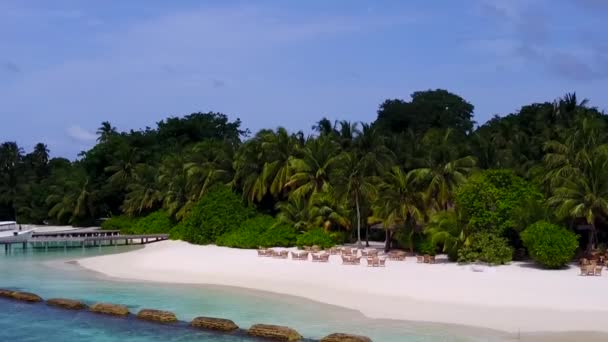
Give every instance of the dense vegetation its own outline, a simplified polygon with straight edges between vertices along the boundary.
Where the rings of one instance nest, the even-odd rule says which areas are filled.
[[[522,232],[521,236],[524,243],[532,258],[540,264],[548,268],[557,268],[562,267],[568,263],[574,255],[578,245],[577,236],[572,232],[560,226],[542,221],[535,223]]]
[[[196,113],[179,118],[173,117],[157,123],[156,127],[119,133],[108,121],[99,127],[97,144],[73,161],[61,158],[50,159],[47,147],[41,143],[27,154],[13,141],[0,144],[0,219],[16,219],[22,223],[97,224],[100,218],[111,218],[103,223],[105,228],[118,228],[128,232],[170,232],[173,237],[200,244],[215,243],[238,247],[254,247],[262,245],[330,245],[343,240],[360,241],[371,236],[370,229],[385,228],[387,249],[397,246],[424,253],[447,252],[452,260],[502,263],[528,254],[547,267],[557,267],[572,258],[572,237],[557,252],[546,250],[547,243],[561,238],[565,231],[580,235],[576,247],[586,252],[605,244],[608,213],[608,117],[571,93],[555,101],[525,105],[518,112],[494,118],[478,127],[473,120],[474,105],[444,89],[415,92],[410,100],[390,99],[381,104],[374,123],[320,120],[312,127],[315,133],[289,132],[285,128],[264,129],[251,136],[238,119],[233,122],[221,113]],[[565,228],[535,232],[534,223],[542,220]]]

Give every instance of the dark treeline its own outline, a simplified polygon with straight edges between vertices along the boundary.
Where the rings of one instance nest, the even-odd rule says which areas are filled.
[[[122,215],[142,217],[163,209],[175,223],[183,220],[202,197],[217,184],[228,185],[257,211],[271,216],[302,231],[318,228],[346,232],[349,239],[366,239],[371,227],[384,227],[390,238],[405,247],[424,249],[424,244],[453,253],[454,258],[466,259],[463,248],[475,245],[475,241],[486,244],[506,244],[515,251],[523,247],[519,233],[534,222],[544,220],[580,234],[580,245],[589,248],[607,239],[604,233],[608,211],[608,154],[607,116],[570,93],[552,102],[524,105],[518,112],[492,119],[477,128],[473,118],[474,106],[460,97],[444,90],[416,91],[409,100],[387,100],[379,106],[376,121],[369,123],[320,120],[312,127],[315,134],[308,136],[301,131],[290,132],[283,128],[264,129],[252,135],[242,127],[240,120],[231,121],[222,113],[197,113],[158,122],[156,128],[119,132],[107,121],[98,130],[97,144],[74,161],[61,158],[50,159],[47,147],[41,142],[28,154],[12,141],[0,145],[0,219],[15,219],[22,223],[95,224],[99,218]]]

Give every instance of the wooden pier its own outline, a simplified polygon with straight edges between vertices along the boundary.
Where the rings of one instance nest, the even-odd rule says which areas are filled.
[[[34,233],[27,241],[16,241],[8,239],[0,239],[0,245],[4,245],[7,252],[11,250],[12,246],[21,244],[23,249],[27,249],[29,245],[33,248],[44,248],[46,251],[49,248],[71,248],[78,247],[82,248],[121,245],[145,244],[169,239],[169,234],[120,235],[120,231],[116,230],[84,229],[76,229],[63,231]]]

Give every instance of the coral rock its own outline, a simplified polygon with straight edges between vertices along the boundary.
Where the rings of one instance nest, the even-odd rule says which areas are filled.
[[[191,326],[199,328],[221,331],[232,331],[240,328],[231,320],[219,318],[205,317],[197,317],[191,322]]]
[[[248,330],[248,334],[252,336],[272,339],[280,341],[299,341],[303,338],[297,331],[291,328],[283,326],[272,325],[262,324],[255,324]]]

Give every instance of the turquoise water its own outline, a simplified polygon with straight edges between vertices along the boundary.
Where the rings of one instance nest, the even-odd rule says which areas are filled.
[[[334,332],[347,332],[370,336],[376,341],[396,342],[415,341],[472,341],[500,340],[495,333],[482,330],[464,330],[442,325],[422,324],[408,322],[370,319],[355,311],[322,304],[304,299],[236,288],[214,286],[172,285],[156,283],[132,282],[113,280],[83,269],[71,261],[84,257],[103,254],[124,252],[138,247],[106,247],[88,249],[26,250],[14,249],[11,254],[0,254],[0,287],[37,293],[44,298],[59,297],[77,299],[90,303],[101,301],[127,305],[133,313],[143,308],[168,310],[176,313],[180,320],[188,321],[197,316],[211,316],[233,319],[242,329],[256,323],[280,324],[293,327],[306,337],[317,339]],[[90,342],[121,341],[255,341],[247,336],[220,335],[191,330],[183,326],[170,327],[129,320],[110,318],[83,312],[77,313],[50,308],[45,305],[32,305],[3,300],[0,304],[0,341],[74,341],[85,340]]]

